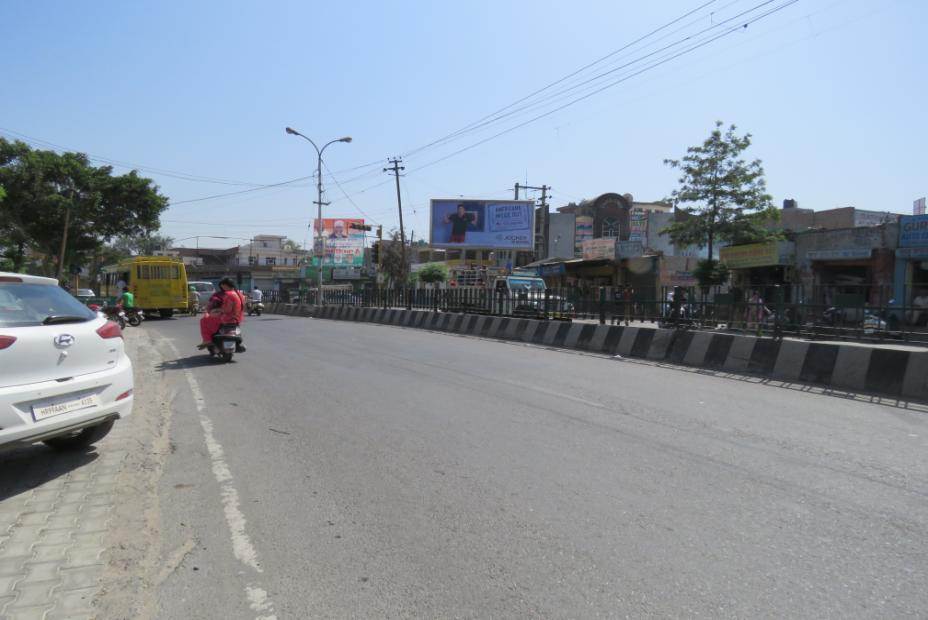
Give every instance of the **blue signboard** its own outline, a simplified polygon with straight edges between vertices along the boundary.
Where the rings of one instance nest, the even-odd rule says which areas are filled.
[[[907,247],[928,246],[928,215],[915,215],[911,216],[902,216],[900,220],[900,226],[899,247]]]

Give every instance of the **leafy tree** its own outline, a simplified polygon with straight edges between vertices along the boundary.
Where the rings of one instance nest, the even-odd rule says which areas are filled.
[[[381,264],[382,272],[391,286],[400,286],[407,280],[406,271],[408,260],[404,260],[404,247],[398,231],[393,229],[390,233],[390,238],[381,243]]]
[[[120,252],[125,256],[138,255],[146,256],[151,255],[156,251],[169,249],[173,245],[174,239],[168,236],[155,233],[153,234],[129,235],[120,235],[115,238],[110,245],[114,249]]]
[[[285,239],[282,245],[282,249],[285,251],[294,252],[298,252],[302,250],[302,248],[300,244],[294,240],[290,239]]]
[[[674,190],[670,198],[676,209],[675,221],[660,234],[668,234],[675,245],[708,247],[708,264],[703,268],[703,272],[713,272],[713,252],[717,241],[724,241],[734,244],[755,243],[775,238],[779,235],[765,226],[778,219],[779,213],[773,205],[771,196],[767,194],[763,168],[760,160],[746,161],[741,155],[751,146],[751,134],[738,136],[734,124],[723,133],[722,122],[718,121],[710,136],[700,145],[687,148],[687,154],[680,160],[665,160],[665,164],[681,171],[678,189]]]
[[[114,177],[110,166],[94,167],[85,155],[32,149],[22,141],[10,142],[0,137],[0,182],[7,190],[7,197],[0,205],[0,245],[17,270],[24,265],[27,248],[45,257],[45,271],[50,274],[58,257],[66,216],[68,220],[65,265],[84,264],[107,242],[120,235],[139,236],[158,229],[160,213],[167,207],[168,201],[150,179],[140,177],[135,171]]]
[[[423,267],[418,273],[418,277],[420,281],[429,284],[440,283],[445,282],[448,278],[448,269],[446,265],[442,263],[430,263],[423,266]]]

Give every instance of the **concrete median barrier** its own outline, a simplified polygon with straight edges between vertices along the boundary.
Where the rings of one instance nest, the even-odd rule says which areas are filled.
[[[475,336],[663,362],[726,372],[760,376],[780,381],[819,385],[847,391],[873,393],[911,400],[928,400],[928,351],[910,350],[854,343],[822,343],[792,340],[777,340],[724,333],[601,325],[418,310],[326,306],[322,308],[291,304],[269,304],[268,313],[373,323]]]

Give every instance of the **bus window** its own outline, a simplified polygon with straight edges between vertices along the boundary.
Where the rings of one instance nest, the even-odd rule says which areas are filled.
[[[149,265],[138,265],[137,268],[138,275],[140,279],[146,279],[146,280],[151,278],[150,267]]]
[[[177,265],[173,265],[175,266],[172,266],[172,279],[179,280],[180,278],[179,272],[179,268]]]

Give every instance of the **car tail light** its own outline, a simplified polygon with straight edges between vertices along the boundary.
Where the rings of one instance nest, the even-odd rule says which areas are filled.
[[[12,345],[16,341],[16,337],[0,335],[0,350],[6,349]]]
[[[120,394],[115,400],[118,401],[125,399],[132,395],[133,391],[134,390],[130,389]]]
[[[108,320],[104,325],[97,329],[96,332],[100,337],[105,339],[116,338],[122,338],[123,336],[122,331],[118,324]]]

